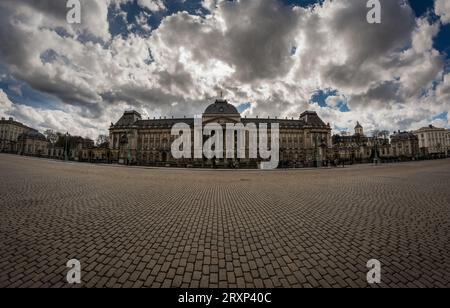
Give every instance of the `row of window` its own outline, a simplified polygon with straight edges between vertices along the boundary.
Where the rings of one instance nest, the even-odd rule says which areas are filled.
[[[449,134],[449,132],[435,132],[433,133],[429,133],[425,134],[423,133],[421,134],[421,138],[425,138],[427,136],[428,138],[432,137],[430,138],[440,138],[447,137]]]

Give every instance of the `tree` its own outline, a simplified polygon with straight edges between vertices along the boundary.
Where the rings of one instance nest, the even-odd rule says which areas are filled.
[[[371,133],[372,137],[377,138],[381,137],[380,136],[380,131],[377,129],[373,130]]]
[[[384,139],[388,139],[390,134],[390,132],[386,130],[382,130],[380,133],[380,136],[384,138]]]
[[[52,144],[54,144],[58,141],[60,133],[56,132],[55,131],[51,129],[48,129],[44,131],[44,134],[49,142]]]
[[[98,136],[96,140],[96,145],[99,146],[106,145],[104,144],[109,143],[109,136],[105,135],[102,135],[102,134]]]
[[[386,139],[390,138],[389,137],[390,132],[386,130],[376,130],[378,129],[371,131],[372,137],[380,139],[381,138]]]

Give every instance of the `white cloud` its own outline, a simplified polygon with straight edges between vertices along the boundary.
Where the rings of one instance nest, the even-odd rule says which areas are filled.
[[[9,113],[11,109],[13,104],[12,103],[9,99],[7,95],[2,91],[4,90],[0,89],[0,114],[5,114],[5,115]]]
[[[440,16],[442,21],[442,23],[446,24],[450,23],[450,1],[446,0],[435,0],[435,11],[436,15]]]
[[[153,12],[157,12],[166,10],[166,8],[164,2],[161,0],[138,0],[138,4],[142,7],[146,8]]]
[[[61,132],[68,132],[73,135],[86,137],[94,139],[100,134],[108,134],[108,129],[112,118],[117,117],[117,112],[116,108],[121,111],[130,109],[132,107],[125,103],[121,103],[115,106],[109,106],[104,109],[102,115],[95,118],[94,119],[83,115],[83,108],[75,106],[66,106],[62,105],[58,107],[63,109],[47,109],[12,103],[4,92],[0,88],[0,115],[3,117],[12,117],[16,120],[36,129],[42,132],[49,128]]]

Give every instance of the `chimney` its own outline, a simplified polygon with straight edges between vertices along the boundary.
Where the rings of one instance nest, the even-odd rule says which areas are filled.
[[[9,121],[13,122],[11,121],[13,121],[13,117],[9,117]]]
[[[3,121],[6,119],[3,117],[0,119]]]

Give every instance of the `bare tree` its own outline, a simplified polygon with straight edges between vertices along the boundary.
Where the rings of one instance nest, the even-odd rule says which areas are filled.
[[[386,130],[380,130],[376,129],[371,132],[372,137],[377,138],[379,138],[388,139],[389,137],[390,132]]]
[[[51,144],[55,144],[58,140],[60,134],[51,129],[48,129],[44,131],[44,134],[47,139]]]
[[[99,146],[103,145],[107,143],[109,143],[109,136],[106,135],[102,135],[102,134],[98,136],[96,140],[96,145]]]
[[[382,130],[381,132],[380,130],[380,137],[383,137],[384,139],[388,139],[390,135],[390,132],[386,130]]]
[[[372,137],[379,138],[380,136],[380,130],[376,129],[372,131],[371,132]]]

